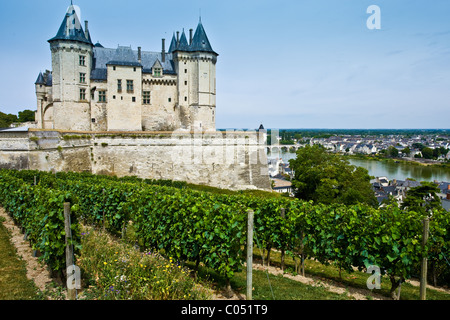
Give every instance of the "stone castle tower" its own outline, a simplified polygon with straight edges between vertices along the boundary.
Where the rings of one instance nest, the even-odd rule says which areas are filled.
[[[188,40],[185,31],[174,33],[168,51],[165,48],[165,39],[162,39],[162,48],[160,52],[143,51],[140,46],[135,51],[131,47],[105,48],[99,43],[92,43],[87,20],[83,28],[79,19],[79,7],[70,5],[56,36],[49,40],[52,57],[52,70],[40,73],[35,84],[36,88],[37,104],[36,120],[38,128],[87,131],[170,131],[180,129],[190,130],[215,131],[216,99],[216,65],[218,54],[213,50],[200,19],[195,33],[190,28]]]

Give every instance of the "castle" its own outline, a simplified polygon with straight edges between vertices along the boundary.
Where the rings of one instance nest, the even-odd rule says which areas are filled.
[[[52,57],[52,71],[41,72],[36,81],[37,110],[36,117],[37,128],[44,129],[87,131],[161,131],[188,130],[215,131],[216,87],[216,65],[218,54],[213,51],[200,19],[194,35],[193,29],[189,29],[189,41],[184,31],[174,34],[167,52],[165,48],[165,39],[162,39],[162,48],[160,52],[142,51],[140,46],[135,50],[126,46],[119,46],[115,49],[105,48],[99,43],[92,43],[87,20],[83,31],[79,17],[79,8],[71,3],[56,35],[49,40]]]
[[[149,52],[122,46],[114,49],[105,48],[99,43],[93,44],[87,22],[81,27],[79,8],[71,4],[56,35],[49,40],[52,57],[52,71],[41,72],[35,83],[37,99],[36,124],[29,128],[23,127],[0,131],[0,168],[20,170],[26,169],[57,172],[70,171],[119,176],[136,176],[147,179],[166,179],[235,190],[254,189],[271,190],[265,148],[265,130],[247,131],[220,131],[215,128],[216,90],[215,86],[217,54],[212,48],[200,20],[194,35],[192,28],[187,37],[185,31],[174,33],[169,47],[166,53],[164,38],[160,52]]]

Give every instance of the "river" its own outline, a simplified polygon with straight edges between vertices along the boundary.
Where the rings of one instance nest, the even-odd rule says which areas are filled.
[[[352,159],[348,158],[349,162],[353,165],[366,168],[371,176],[380,177],[384,176],[390,180],[395,179],[400,180],[404,180],[407,178],[411,178],[420,181],[440,181],[450,182],[450,170],[443,168],[410,164],[400,163],[394,163],[381,161],[358,159]],[[285,162],[296,157],[296,153],[282,152],[281,157]],[[268,158],[273,158],[273,155],[269,155]]]

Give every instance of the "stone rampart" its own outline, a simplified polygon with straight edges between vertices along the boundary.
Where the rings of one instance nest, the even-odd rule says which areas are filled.
[[[137,176],[142,178],[175,180],[235,190],[254,189],[270,190],[267,161],[264,146],[265,137],[263,132],[253,131],[172,132],[91,132],[29,129],[22,132],[0,132],[0,168],[41,170],[46,171],[72,171],[79,172],[86,171],[99,174],[122,176]]]

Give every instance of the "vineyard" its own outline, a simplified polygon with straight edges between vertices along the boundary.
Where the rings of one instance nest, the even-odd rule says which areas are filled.
[[[311,258],[325,264],[332,264],[345,271],[366,270],[369,265],[379,266],[382,273],[390,277],[393,292],[401,282],[418,273],[422,257],[427,256],[434,277],[444,284],[449,284],[450,232],[450,216],[445,210],[432,212],[430,219],[430,235],[426,247],[422,247],[423,217],[412,211],[404,211],[393,205],[378,209],[363,205],[346,206],[342,205],[324,205],[279,197],[275,198],[238,194],[218,194],[192,190],[183,182],[160,181],[128,177],[121,178],[95,175],[87,173],[53,173],[34,171],[18,171],[0,170],[0,204],[9,212],[16,223],[22,227],[34,250],[41,252],[41,258],[56,272],[61,272],[65,267],[64,202],[70,202],[72,215],[71,225],[74,249],[80,251],[80,223],[98,226],[103,226],[112,234],[120,235],[127,224],[132,223],[141,248],[161,251],[178,261],[188,261],[203,265],[216,271],[227,279],[231,279],[235,273],[242,270],[246,255],[245,248],[247,236],[247,211],[253,209],[255,242],[267,249],[276,249],[299,260]]]

